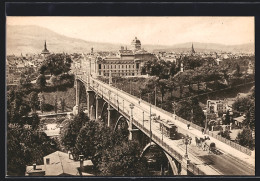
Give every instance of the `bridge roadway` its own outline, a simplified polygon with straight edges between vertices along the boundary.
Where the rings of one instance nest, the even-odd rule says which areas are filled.
[[[193,128],[187,129],[187,125],[180,121],[178,121],[177,115],[167,114],[154,106],[150,106],[150,104],[116,88],[94,78],[90,77],[90,88],[109,102],[114,108],[119,110],[124,116],[130,116],[131,111],[129,106],[131,102],[135,105],[133,109],[133,117],[134,121],[133,124],[149,136],[150,128],[150,108],[152,114],[160,115],[160,119],[170,120],[172,122],[178,127],[178,131],[184,135],[187,134],[192,137],[192,144],[188,146],[188,154],[191,161],[191,165],[203,172],[199,174],[214,175],[255,175],[254,158],[247,155],[216,139],[208,135],[205,135],[210,137],[211,141],[216,143],[216,147],[223,153],[220,155],[211,154],[204,152],[195,146],[195,137],[204,137],[200,131]],[[152,121],[151,127],[152,133],[152,140],[164,149],[168,153],[175,158],[185,154],[185,145],[183,145],[181,140],[172,140],[165,136],[160,132],[158,123]],[[86,78],[85,76],[81,78],[86,84]],[[188,169],[194,173],[194,168],[190,168]]]

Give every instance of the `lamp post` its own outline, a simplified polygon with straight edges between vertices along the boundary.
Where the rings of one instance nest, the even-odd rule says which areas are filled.
[[[150,146],[152,141],[152,136],[151,123],[151,102],[150,105]]]
[[[144,125],[144,110],[143,112],[143,127]]]
[[[208,107],[206,110],[206,118],[205,125],[204,134],[205,134],[207,130],[207,126],[208,122],[207,124],[208,120]]]
[[[191,144],[191,142],[192,138],[190,136],[186,135],[187,136],[183,137],[184,144],[186,145],[186,151],[184,157],[188,159],[187,146]]]
[[[175,121],[176,119],[176,102],[173,102],[172,104],[174,111]]]
[[[130,122],[129,129],[130,133],[129,134],[129,140],[132,140],[132,131],[133,117],[133,113],[134,105],[132,102],[129,106],[131,110]]]
[[[124,111],[124,99],[123,101],[123,113]]]
[[[176,114],[175,111],[176,107],[176,103],[174,101],[172,104],[174,110],[174,114]]]
[[[155,85],[155,92],[154,90],[155,98],[155,107],[157,104],[157,87]]]
[[[164,135],[163,131],[163,129],[164,131],[163,126],[161,126],[162,136],[162,143],[163,141],[163,133]]]

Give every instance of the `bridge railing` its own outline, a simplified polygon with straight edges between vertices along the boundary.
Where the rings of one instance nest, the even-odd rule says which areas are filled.
[[[224,143],[246,154],[250,156],[252,153],[252,151],[251,150],[236,143],[232,141],[231,141],[209,131],[206,131],[206,135],[207,134]],[[186,124],[190,124],[191,127],[200,131],[202,130],[202,127],[199,126],[178,116],[176,115],[176,120],[177,120]],[[162,112],[167,115],[171,117],[173,116],[173,114],[162,109],[153,105],[151,105],[152,108],[158,111]],[[95,82],[100,83],[100,82],[105,85],[106,83],[103,82],[99,80],[96,80],[92,78],[90,78],[90,85],[93,85],[91,81]],[[131,97],[135,99],[136,99],[136,97],[128,93],[123,91],[125,93],[123,94],[126,94]],[[142,103],[148,105],[150,105],[150,103],[149,103],[144,100],[142,100]],[[87,76],[78,75],[81,79],[85,78]],[[115,87],[112,88],[118,91],[122,91],[122,90],[119,89]]]
[[[177,160],[181,163],[182,163],[183,158],[181,154],[177,153],[174,149],[160,138],[154,134],[152,134],[152,140],[162,147],[167,152]],[[188,170],[194,174],[195,175],[207,175],[202,171],[194,164],[190,162],[190,164],[188,166]],[[148,135],[150,134],[150,130],[149,130],[142,125],[142,124],[135,120],[133,120],[133,123],[142,130]]]

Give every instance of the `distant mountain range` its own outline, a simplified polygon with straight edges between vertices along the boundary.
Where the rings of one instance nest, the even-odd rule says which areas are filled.
[[[121,46],[125,46],[130,47],[130,41],[128,45],[124,44],[101,43],[82,40],[81,39],[71,38],[54,32],[48,29],[39,26],[29,25],[26,26],[16,25],[15,26],[7,25],[6,38],[7,42],[6,45],[6,49],[7,55],[13,54],[17,55],[29,53],[40,53],[43,49],[45,39],[47,42],[47,47],[50,52],[63,52],[72,53],[76,52],[79,53],[86,52],[90,52],[92,46],[94,49],[94,51],[117,51]],[[194,47],[196,51],[215,51],[238,52],[254,52],[254,44],[230,45],[225,45],[210,43],[201,43],[193,42]],[[183,51],[187,51],[191,50],[191,42],[188,43],[178,44],[170,46],[154,45],[141,45],[144,49],[150,52],[157,51],[174,51],[178,52]]]

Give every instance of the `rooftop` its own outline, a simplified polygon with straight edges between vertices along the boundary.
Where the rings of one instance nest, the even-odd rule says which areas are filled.
[[[50,176],[67,175],[79,176],[80,174],[78,169],[80,166],[80,161],[74,161],[74,160],[69,158],[69,155],[70,154],[59,151],[57,151],[44,157],[45,173],[46,176]],[[93,164],[91,160],[86,160],[83,162],[83,166],[93,166]],[[48,165],[46,161],[47,157],[49,159],[49,163]]]

